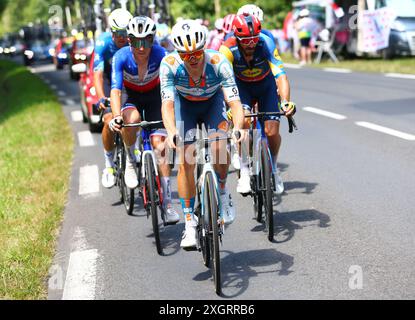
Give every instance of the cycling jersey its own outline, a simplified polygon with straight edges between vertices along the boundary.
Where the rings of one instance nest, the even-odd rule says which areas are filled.
[[[126,89],[127,93],[134,92],[147,92],[155,89],[160,82],[159,74],[160,64],[166,53],[165,49],[158,45],[153,45],[150,55],[147,68],[147,72],[142,80],[139,79],[138,72],[138,67],[133,55],[131,47],[125,47],[119,50],[113,57],[113,67],[111,80],[112,84],[110,88],[122,90],[123,84]]]
[[[112,38],[112,34],[110,32],[106,32],[101,34],[95,44],[94,53],[94,72],[103,71],[109,80],[111,77],[111,65],[112,59],[114,55],[119,49],[114,42]],[[128,46],[128,43],[125,45]]]
[[[224,55],[216,51],[207,49],[205,52],[205,64],[200,83],[196,84],[186,69],[178,53],[174,52],[168,55],[162,60],[160,68],[161,92],[163,102],[167,100],[174,101],[174,96],[176,91],[183,97],[188,100],[195,101],[205,101],[214,96],[217,91],[223,88],[226,100],[229,101],[239,100],[239,93],[235,81],[232,67]]]
[[[262,80],[270,73],[276,78],[282,75],[286,74],[284,69],[282,60],[279,56],[278,51],[272,41],[269,37],[261,33],[260,38],[255,48],[253,60],[248,64],[242,54],[238,46],[237,40],[235,36],[230,38],[221,46],[220,50],[233,65],[235,76],[242,81],[250,82],[254,82]]]

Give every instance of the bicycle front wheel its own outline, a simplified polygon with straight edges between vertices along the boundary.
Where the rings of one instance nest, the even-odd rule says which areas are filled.
[[[266,228],[268,232],[268,240],[273,242],[274,234],[273,212],[272,197],[273,191],[271,185],[271,160],[268,152],[268,148],[265,142],[263,142],[261,153],[261,171],[260,175],[261,179],[261,184],[262,204],[264,208],[264,215]]]
[[[204,184],[205,182],[204,189],[205,196],[204,198],[206,211],[205,212],[206,216],[204,217],[209,217],[210,229],[209,235],[210,237],[210,245],[212,258],[214,285],[215,283],[215,290],[218,295],[222,294],[221,293],[221,278],[220,263],[219,240],[218,215],[218,204],[214,182],[214,180],[211,171],[206,173]]]
[[[157,185],[156,182],[155,169],[152,157],[150,153],[146,154],[144,159],[145,167],[145,180],[146,196],[147,202],[146,209],[150,211],[152,222],[153,231],[157,250],[158,255],[163,255],[163,250],[161,244],[159,228],[159,223],[157,206],[156,199],[157,199],[156,190]]]

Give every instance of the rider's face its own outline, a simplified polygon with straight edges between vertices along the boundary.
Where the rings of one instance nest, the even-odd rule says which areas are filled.
[[[203,49],[199,50],[198,50],[191,53],[179,53],[179,54],[181,58],[187,66],[193,69],[196,69],[202,65],[203,65],[204,51]]]
[[[113,32],[112,35],[113,40],[117,47],[120,48],[124,47],[128,42],[127,34],[123,32]]]

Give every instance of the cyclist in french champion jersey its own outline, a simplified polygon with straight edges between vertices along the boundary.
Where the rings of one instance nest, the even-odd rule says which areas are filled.
[[[292,116],[295,112],[295,104],[290,101],[290,86],[281,59],[276,59],[274,55],[273,45],[269,37],[265,36],[260,33],[261,29],[261,24],[258,18],[252,15],[238,15],[234,21],[234,35],[230,38],[221,46],[220,50],[228,59],[232,63],[235,74],[237,85],[239,89],[242,104],[251,108],[253,101],[257,101],[259,111],[266,112],[274,112],[279,110],[278,103],[278,93],[281,98],[281,105],[287,117]],[[276,187],[276,193],[281,194],[285,189],[277,168],[277,157],[281,142],[281,137],[279,133],[279,117],[271,116],[265,120],[265,133],[268,139],[272,161],[272,166]],[[251,192],[248,164],[246,155],[242,155],[240,162],[240,179],[238,180],[237,191],[242,194]],[[249,122],[245,122],[245,128],[249,128]]]
[[[166,53],[164,48],[154,43],[156,31],[156,26],[153,20],[145,16],[139,16],[132,18],[127,28],[128,37],[130,46],[123,48],[116,53],[113,58],[111,100],[113,119],[110,123],[110,128],[115,131],[120,131],[120,121],[127,124],[137,123],[142,120],[151,121],[158,121],[162,119],[161,110],[160,81],[159,74],[160,64]],[[151,141],[153,148],[158,155],[159,171],[161,178],[162,189],[167,223],[172,224],[179,222],[179,216],[171,204],[170,167],[165,158],[165,147],[166,129],[156,129],[151,134]],[[127,160],[124,177],[126,185],[130,188],[138,187],[138,179],[135,169],[136,164],[135,149],[136,136],[138,127],[122,128],[122,135],[127,153]],[[121,107],[121,96],[123,85],[127,94],[127,102]]]
[[[184,147],[179,149],[178,191],[183,210],[185,221],[185,229],[181,243],[181,248],[194,248],[196,244],[196,221],[193,214],[195,197],[195,185],[194,172],[195,164],[193,152],[195,148],[193,141],[198,121],[203,121],[210,135],[224,135],[228,129],[224,101],[228,103],[235,115],[233,119],[235,131],[241,129],[243,125],[243,111],[233,73],[232,67],[222,54],[213,50],[205,50],[206,35],[201,25],[193,20],[182,20],[172,28],[172,38],[176,51],[166,56],[161,63],[160,71],[163,120],[168,133],[168,140],[170,147],[176,148],[174,137],[178,134],[184,142]],[[226,181],[229,165],[229,156],[222,164],[215,160],[214,167],[219,180],[221,211],[225,223],[230,223],[235,219],[235,214],[230,193],[226,187]],[[222,142],[212,144],[212,154],[214,159],[219,158],[219,151],[226,152],[226,143]],[[246,133],[241,131],[241,137],[238,141],[244,139]]]
[[[105,107],[105,101],[110,97],[111,85],[111,64],[112,58],[117,51],[124,46],[128,46],[128,42],[126,28],[132,16],[128,11],[121,9],[116,9],[109,15],[109,24],[112,32],[103,33],[96,42],[94,50],[94,86],[100,102],[100,109],[104,110],[104,117],[103,115],[104,126],[102,132],[102,139],[104,148],[105,166],[102,176],[102,185],[107,188],[113,187],[115,183],[114,155],[114,136],[112,132],[109,128],[109,123],[112,118],[111,109]]]

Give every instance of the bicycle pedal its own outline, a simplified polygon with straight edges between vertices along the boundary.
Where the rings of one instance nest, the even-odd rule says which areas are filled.
[[[184,247],[182,248],[186,251],[198,251],[197,247],[195,246],[193,247]]]
[[[252,193],[250,192],[246,193],[239,193],[244,197],[251,196]]]

